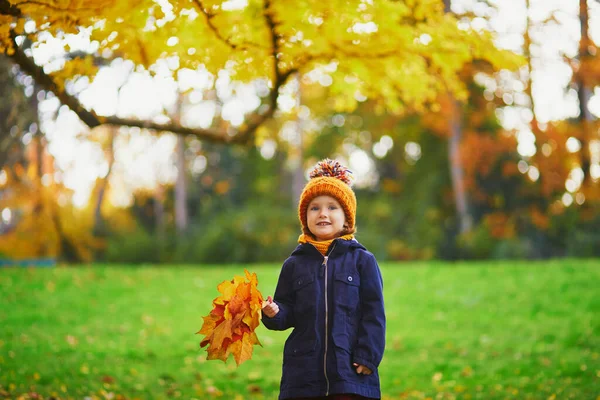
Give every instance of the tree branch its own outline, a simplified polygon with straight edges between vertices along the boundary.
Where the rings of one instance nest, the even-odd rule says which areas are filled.
[[[22,16],[21,10],[16,6],[13,5],[8,2],[8,0],[0,0],[0,15],[8,15],[16,17],[18,17]]]
[[[274,14],[270,7],[271,5],[271,0],[264,0],[263,13],[267,25],[271,34],[271,53],[273,60],[274,88],[277,88],[283,84],[287,78],[291,75],[291,70],[287,73],[283,74],[279,66],[279,61],[278,61],[280,52],[279,43],[281,36],[277,31],[277,24],[274,19]],[[273,108],[275,108],[278,94],[277,92],[271,92],[271,103]]]
[[[140,120],[132,118],[120,118],[116,116],[99,116],[93,110],[89,110],[84,107],[76,95],[70,94],[59,84],[29,57],[25,53],[24,49],[16,44],[16,33],[11,32],[15,52],[9,57],[18,65],[24,73],[28,74],[43,88],[54,93],[61,102],[77,114],[81,121],[91,128],[106,124],[133,127],[158,131],[166,131],[181,135],[192,135],[209,142],[222,143],[251,144],[257,128],[274,115],[277,108],[277,101],[280,88],[304,63],[298,65],[286,71],[282,70],[279,63],[281,36],[277,31],[277,25],[271,5],[271,0],[265,0],[263,8],[263,14],[268,28],[271,34],[271,47],[270,51],[273,61],[273,78],[267,102],[267,109],[260,113],[256,113],[247,117],[245,124],[234,134],[230,134],[222,130],[195,128],[183,126],[179,123],[159,123],[149,120]],[[250,46],[260,47],[251,43],[236,44],[228,38],[223,37],[212,21],[214,15],[204,8],[202,0],[192,0],[206,19],[207,24],[217,37],[221,41],[234,51],[246,51]],[[0,0],[0,13],[8,15],[22,16],[20,9],[11,5],[7,0]]]
[[[62,8],[58,6],[53,4],[45,3],[33,0],[26,1],[22,1],[19,5],[33,5],[37,7],[46,8],[52,11],[56,12],[60,12],[67,13],[72,12],[72,10],[68,8]],[[91,8],[87,7],[85,8],[81,7],[77,7],[77,11],[95,11],[95,12],[99,11],[98,8]],[[21,11],[19,10],[19,16],[21,16]],[[1,2],[5,0],[0,0]]]
[[[16,35],[13,34],[13,43],[15,51],[10,57],[12,61],[18,65],[24,73],[29,75],[43,88],[54,93],[61,102],[75,112],[84,123],[91,128],[106,124],[120,126],[135,127],[159,131],[166,131],[181,135],[192,135],[204,140],[215,143],[251,144],[255,130],[267,120],[272,117],[277,107],[277,99],[279,95],[279,89],[296,70],[295,68],[283,73],[276,67],[276,76],[269,96],[268,109],[262,114],[256,114],[247,118],[247,122],[233,135],[221,130],[186,127],[176,123],[162,124],[147,120],[140,120],[129,118],[122,118],[115,116],[106,117],[97,115],[94,111],[87,110],[81,103],[77,97],[68,93],[61,87],[39,66],[29,57],[25,53],[23,49],[15,43]]]
[[[243,51],[247,50],[251,47],[258,48],[263,48],[256,44],[248,42],[243,42],[239,44],[234,43],[231,39],[223,36],[212,20],[214,17],[216,15],[209,10],[205,8],[201,0],[193,0],[193,2],[199,10],[204,16],[208,26],[214,33],[217,38],[233,50]]]
[[[233,50],[237,50],[239,46],[227,38],[223,37],[217,27],[213,24],[212,19],[215,15],[205,8],[201,0],[194,0],[193,2],[197,7],[202,15],[204,15],[206,22],[209,27],[214,33],[219,40],[224,43]]]
[[[96,114],[85,109],[75,97],[68,94],[55,83],[50,76],[45,73],[42,67],[35,64],[33,60],[26,55],[21,47],[17,45],[15,40],[16,36],[13,34],[13,39],[14,53],[8,56],[21,68],[21,70],[32,77],[39,85],[45,89],[53,92],[59,99],[63,103],[73,110],[80,118],[84,123],[92,128],[101,124]]]
[[[396,49],[385,51],[371,53],[351,50],[342,48],[338,46],[334,43],[330,43],[331,46],[335,51],[340,53],[349,58],[363,58],[368,60],[373,59],[380,59],[392,57],[399,57],[402,53],[400,50]]]

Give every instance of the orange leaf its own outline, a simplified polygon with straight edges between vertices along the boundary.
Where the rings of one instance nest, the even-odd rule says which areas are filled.
[[[200,343],[201,348],[207,346],[208,360],[220,359],[225,362],[232,353],[238,366],[243,362],[251,358],[253,351],[253,345],[257,344],[262,346],[254,332],[259,325],[263,300],[263,296],[257,288],[258,282],[256,274],[245,271],[245,277],[235,276],[232,280],[223,282],[216,287],[221,295],[213,300],[213,309],[208,316],[203,317],[204,322],[201,328],[197,333],[205,336]]]
[[[196,332],[199,334],[209,335],[214,329],[216,327],[217,321],[222,318],[221,317],[214,315],[212,313],[207,316],[203,317],[204,323],[200,331]]]

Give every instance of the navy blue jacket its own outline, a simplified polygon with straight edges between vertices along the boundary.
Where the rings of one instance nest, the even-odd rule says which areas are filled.
[[[279,313],[272,318],[263,315],[262,322],[270,330],[284,330],[294,328],[284,346],[282,376],[279,399],[320,396],[343,393],[352,393],[371,398],[381,398],[378,368],[385,348],[385,320],[382,277],[375,257],[357,241],[337,239],[330,246],[327,260],[311,243],[300,244],[285,262],[281,270],[274,298],[279,307]],[[357,374],[353,362],[369,367],[374,372],[370,375]]]

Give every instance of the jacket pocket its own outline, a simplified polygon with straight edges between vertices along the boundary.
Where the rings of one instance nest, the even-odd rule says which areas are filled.
[[[344,311],[348,314],[356,314],[360,299],[359,298],[360,277],[358,273],[345,271],[336,273],[335,278],[335,287],[334,285],[335,293],[335,301],[339,306],[341,311]]]
[[[339,348],[344,350],[350,354],[355,345],[357,334],[357,329],[358,329],[353,317],[343,313],[336,313],[333,318],[332,334],[333,343]]]
[[[316,345],[316,341],[314,337],[311,337],[309,329],[305,329],[305,330],[301,332],[296,330],[292,332],[285,344],[284,351],[284,357],[286,358],[303,356],[311,353],[315,351]]]
[[[294,278],[293,286],[293,290],[296,291],[300,290],[304,288],[314,282],[314,277],[315,276],[306,274],[307,275],[304,275],[298,276]]]
[[[308,274],[300,275],[293,278],[292,289],[294,292],[295,301],[294,310],[297,315],[300,315],[310,313],[316,306],[316,295],[317,297],[315,279],[314,275]]]
[[[286,341],[283,354],[283,365],[281,383],[282,389],[301,389],[307,386],[317,386],[319,381],[318,368],[311,368],[309,366],[318,365],[316,347],[316,341],[314,335],[314,327],[301,330],[295,329]]]

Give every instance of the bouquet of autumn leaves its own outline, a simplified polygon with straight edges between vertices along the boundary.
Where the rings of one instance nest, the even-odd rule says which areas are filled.
[[[262,346],[254,331],[259,326],[263,301],[263,297],[257,288],[258,282],[257,275],[244,270],[246,277],[236,276],[230,281],[224,281],[216,287],[221,294],[213,300],[213,308],[208,316],[203,317],[204,322],[198,334],[206,335],[200,343],[201,348],[207,346],[208,360],[220,359],[225,362],[232,353],[238,366],[252,357],[253,345],[257,344]]]

